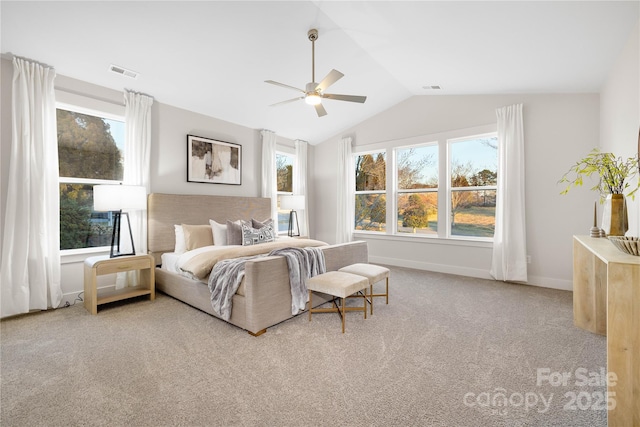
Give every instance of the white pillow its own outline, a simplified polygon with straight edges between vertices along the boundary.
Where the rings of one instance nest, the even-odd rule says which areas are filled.
[[[227,246],[227,227],[226,223],[224,224],[217,223],[216,221],[210,219],[209,222],[211,226],[212,230],[213,240],[214,246]]]
[[[174,252],[177,254],[181,254],[185,252],[186,252],[186,245],[185,241],[184,232],[182,225],[174,225],[175,229],[175,247]]]

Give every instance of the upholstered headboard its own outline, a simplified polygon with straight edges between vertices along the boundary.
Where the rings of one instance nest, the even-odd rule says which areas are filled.
[[[148,208],[147,212],[148,224],[148,252],[156,258],[156,265],[160,264],[160,255],[165,252],[173,252],[175,245],[175,224],[209,224],[209,218],[224,224],[226,220],[251,219],[263,220],[271,216],[271,199],[265,198],[200,195],[186,195],[153,193],[148,196]]]

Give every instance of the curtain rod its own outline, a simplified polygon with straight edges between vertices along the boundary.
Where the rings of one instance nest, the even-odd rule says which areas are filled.
[[[0,56],[2,59],[6,59],[12,62],[14,58],[20,59],[31,63],[37,64],[43,67],[48,68],[55,70],[55,67],[45,63],[29,58],[16,55],[10,52],[5,52],[7,53],[1,53]]]

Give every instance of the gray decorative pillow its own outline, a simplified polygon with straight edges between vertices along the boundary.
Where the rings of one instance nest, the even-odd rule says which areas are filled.
[[[251,226],[255,229],[260,229],[267,225],[271,225],[273,228],[273,219],[269,218],[263,221],[259,221],[252,218],[251,221]]]
[[[256,229],[250,226],[243,222],[242,227],[242,245],[246,246],[259,244],[262,243],[271,242],[275,240],[272,224],[268,224],[259,229]]]
[[[227,245],[243,245],[243,237],[242,230],[241,221],[234,221],[234,222],[227,220],[226,224],[227,226]]]

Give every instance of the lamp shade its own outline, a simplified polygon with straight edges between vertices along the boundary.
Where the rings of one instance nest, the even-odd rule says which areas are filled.
[[[101,211],[137,210],[144,210],[147,206],[146,188],[142,186],[122,185],[95,185],[93,189],[94,211]]]
[[[305,208],[305,196],[301,195],[285,195],[280,197],[280,208],[284,210],[299,210]]]

